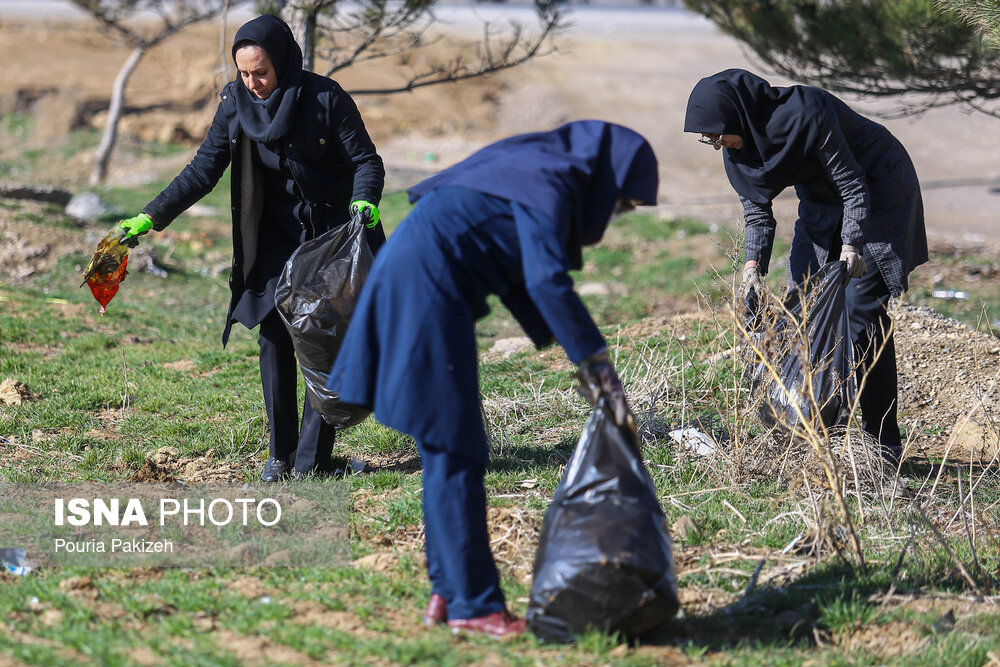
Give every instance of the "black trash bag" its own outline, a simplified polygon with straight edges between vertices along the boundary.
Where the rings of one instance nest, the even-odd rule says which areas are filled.
[[[792,433],[802,426],[799,409],[807,422],[830,427],[847,421],[855,394],[854,357],[850,336],[846,300],[847,268],[845,262],[835,261],[826,264],[800,288],[792,288],[784,299],[784,311],[770,325],[770,331],[760,331],[769,328],[758,304],[748,304],[748,312],[754,307],[752,324],[759,328],[751,334],[759,346],[763,347],[767,359],[779,370],[780,384],[773,376],[759,356],[752,354],[746,369],[753,398],[760,401],[757,413],[762,425]],[[811,375],[813,399],[806,389],[807,379]]]
[[[327,381],[363,286],[373,262],[373,256],[366,241],[365,228],[358,217],[301,245],[292,255],[284,267],[276,288],[275,299],[277,310],[291,336],[297,358],[306,381],[306,394],[313,408],[330,424],[340,429],[360,423],[371,413],[370,409],[351,404],[341,403],[337,394],[326,388]]]
[[[617,427],[606,399],[593,410],[553,500],[544,517],[534,565],[534,578],[526,617],[530,628],[544,642],[570,642],[574,635],[597,629],[637,638],[673,618],[679,607],[671,537],[652,481],[642,461],[636,432],[631,427]]]

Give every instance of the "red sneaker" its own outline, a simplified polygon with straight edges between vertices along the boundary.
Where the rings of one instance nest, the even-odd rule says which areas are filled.
[[[446,601],[444,597],[438,594],[432,594],[426,609],[421,623],[427,628],[431,628],[439,624],[443,623],[447,620],[446,605]]]
[[[520,635],[526,630],[526,621],[515,616],[506,610],[485,616],[468,619],[456,619],[448,620],[447,623],[454,633],[465,631],[487,634],[496,638]]]

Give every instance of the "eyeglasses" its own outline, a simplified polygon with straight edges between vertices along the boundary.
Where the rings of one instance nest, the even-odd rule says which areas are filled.
[[[712,139],[708,137],[704,136],[699,137],[698,140],[701,143],[708,145],[719,147],[725,147],[722,140],[723,135],[719,135],[718,139]]]

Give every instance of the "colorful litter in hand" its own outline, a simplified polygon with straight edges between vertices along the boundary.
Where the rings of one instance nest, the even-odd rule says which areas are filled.
[[[120,282],[124,280],[127,274],[127,266],[129,246],[121,243],[120,238],[123,232],[121,228],[116,226],[108,232],[99,244],[93,256],[84,273],[84,282],[79,285],[88,284],[93,295],[101,306],[100,314],[104,314],[108,304],[118,291]]]

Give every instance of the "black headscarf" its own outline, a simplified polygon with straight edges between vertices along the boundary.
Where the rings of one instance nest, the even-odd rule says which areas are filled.
[[[464,187],[512,201],[537,210],[555,220],[568,219],[573,225],[574,240],[580,245],[592,245],[600,240],[619,199],[633,200],[646,204],[655,204],[658,184],[657,162],[651,147],[641,135],[623,126],[594,120],[569,122],[551,131],[514,136],[489,145],[459,163],[411,188],[409,194],[411,202],[438,188],[452,186]]]
[[[242,77],[237,73],[235,98],[239,120],[243,130],[252,140],[265,143],[281,138],[291,129],[295,102],[298,95],[302,79],[302,53],[287,24],[275,15],[265,14],[245,23],[235,34],[232,52],[234,60],[237,49],[252,42],[266,51],[274,67],[278,79],[276,88],[267,99],[261,100],[243,84]]]
[[[773,87],[759,76],[742,69],[730,69],[699,80],[689,97],[684,126],[684,132],[740,135],[744,140],[743,146],[740,150],[724,149],[727,175],[734,188],[740,195],[758,203],[767,203],[791,183],[805,160],[812,154],[820,137],[819,130],[826,110],[820,89],[801,86]]]

